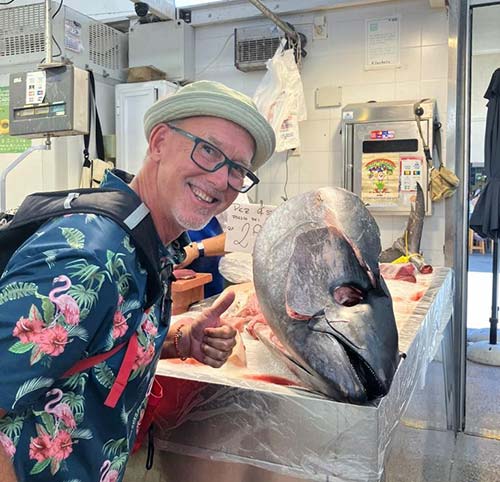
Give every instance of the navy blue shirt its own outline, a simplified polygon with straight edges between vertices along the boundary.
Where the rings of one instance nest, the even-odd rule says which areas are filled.
[[[99,215],[73,214],[48,221],[17,250],[0,279],[0,347],[2,370],[0,406],[9,413],[0,421],[0,442],[12,459],[19,480],[62,482],[95,481],[117,482],[121,480],[144,408],[168,326],[159,322],[159,307],[155,306],[144,312],[147,273],[140,264],[134,247],[127,233],[110,219]],[[134,331],[138,334],[139,347],[129,381],[115,409],[103,405],[122,362],[125,348],[96,366],[67,378],[61,378],[64,373],[82,358],[107,351],[129,338]],[[132,191],[123,181],[108,172],[102,186]],[[171,256],[170,251],[163,247],[158,237],[159,256]]]

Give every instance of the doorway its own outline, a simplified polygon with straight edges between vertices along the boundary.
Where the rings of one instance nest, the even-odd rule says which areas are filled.
[[[471,6],[470,88],[469,107],[469,216],[477,202],[478,196],[486,181],[484,170],[484,144],[487,108],[487,101],[484,97],[494,71],[500,67],[500,2]],[[500,440],[500,382],[500,367],[494,367],[467,361],[466,378],[465,431],[469,434]],[[488,336],[491,312],[492,286],[492,241],[480,238],[469,229],[467,246],[468,256],[467,339],[468,343]]]

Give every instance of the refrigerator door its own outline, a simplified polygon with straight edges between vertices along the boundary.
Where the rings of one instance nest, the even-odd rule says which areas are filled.
[[[145,112],[153,103],[177,90],[177,85],[164,80],[123,84],[117,85],[115,90],[116,110],[116,138],[117,153],[116,166],[132,174],[136,174],[142,164],[146,153],[147,143],[144,133],[143,120]]]

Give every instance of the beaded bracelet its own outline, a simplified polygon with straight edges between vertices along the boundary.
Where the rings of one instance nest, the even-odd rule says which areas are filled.
[[[181,330],[184,325],[185,324],[182,324],[177,327],[177,329],[173,339],[175,351],[178,358],[179,358],[183,361],[184,361],[188,358],[186,356],[182,356],[179,349],[179,344],[183,334]]]

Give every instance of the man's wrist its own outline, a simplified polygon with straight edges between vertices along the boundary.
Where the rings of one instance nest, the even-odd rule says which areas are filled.
[[[198,250],[198,258],[204,257],[205,255],[205,249],[204,245],[201,241],[196,243],[196,246]]]

